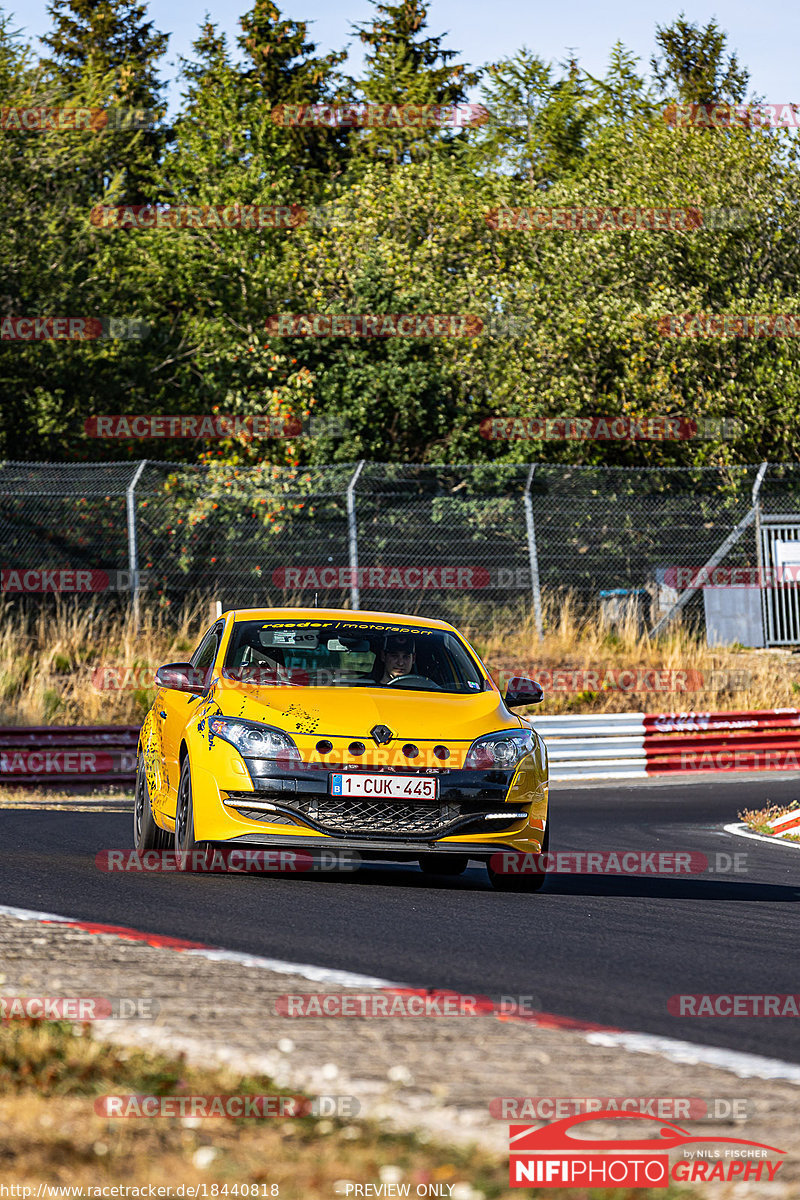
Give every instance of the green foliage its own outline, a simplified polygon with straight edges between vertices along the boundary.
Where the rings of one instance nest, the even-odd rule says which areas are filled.
[[[43,694],[42,702],[45,718],[48,722],[53,719],[64,706],[64,702],[62,697],[58,691],[54,689],[46,689]]]
[[[271,0],[258,0],[242,18],[241,63],[207,18],[182,69],[183,100],[173,124],[144,130],[4,131],[0,140],[0,317],[70,315],[138,318],[151,333],[140,340],[0,341],[0,457],[99,459],[154,457],[265,471],[355,460],[650,464],[736,463],[794,458],[800,408],[800,344],[796,338],[668,338],[658,324],[668,313],[798,313],[800,178],[796,137],[783,130],[673,128],[663,119],[663,98],[740,100],[748,78],[715,22],[702,29],[681,19],[656,31],[657,58],[650,74],[617,42],[604,78],[591,78],[575,60],[555,67],[525,48],[473,72],[430,30],[423,0],[375,3],[372,20],[356,28],[367,55],[362,79],[342,77],[343,52],[320,55],[303,22],[285,18]],[[136,0],[53,0],[49,56],[41,64],[0,17],[0,80],[7,105],[143,106],[163,114],[160,73],[166,42]],[[741,422],[735,438],[676,441],[487,440],[480,422],[494,416],[727,417]],[[101,442],[83,433],[85,419],[95,414],[214,414],[328,418],[327,431],[295,438],[215,441]],[[462,105],[481,76],[487,122],[457,130],[419,126],[352,128],[277,120],[282,105]],[[279,313],[473,315],[484,329],[455,337],[276,336],[267,319]],[[251,228],[100,228],[89,218],[94,206],[145,202],[176,206],[280,206],[297,214],[292,224]],[[610,208],[698,208],[704,225],[684,232],[602,227],[593,231],[515,225],[514,211]],[[185,498],[199,538],[207,504],[218,503],[223,480],[212,473],[208,495]],[[183,530],[163,536],[182,555]],[[263,523],[276,514],[270,502],[251,519]],[[84,517],[104,519],[93,500]],[[709,225],[708,212],[735,216]]]
[[[452,61],[458,53],[443,47],[443,36],[430,36],[427,32],[427,6],[420,0],[402,0],[394,5],[372,0],[375,10],[371,23],[354,27],[361,41],[368,48],[365,57],[367,67],[362,81],[351,80],[351,85],[369,105],[452,107],[466,102],[469,90],[477,83],[480,74]],[[434,126],[410,127],[400,116],[399,127],[369,127],[358,137],[358,150],[369,157],[396,165],[401,162],[423,158],[448,146],[453,139]]]
[[[714,104],[723,101],[737,103],[745,97],[750,72],[741,67],[735,53],[725,62],[724,56],[727,37],[713,19],[704,29],[686,21],[683,12],[672,26],[656,28],[656,42],[663,54],[663,58],[654,55],[650,62],[656,83],[666,95],[676,95],[684,103]]]
[[[587,90],[574,60],[569,63],[566,75],[556,78],[553,67],[524,47],[513,57],[487,67],[488,80],[483,85],[482,100],[490,115],[489,122],[477,137],[477,159],[483,168],[508,173],[512,178],[542,189],[568,174],[584,154],[586,132],[592,116],[587,100]]]

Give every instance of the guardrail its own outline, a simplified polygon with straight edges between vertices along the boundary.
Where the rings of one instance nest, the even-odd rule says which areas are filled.
[[[735,712],[598,714],[533,717],[533,724],[547,744],[553,781],[633,779],[654,775],[696,771],[800,770],[800,708]],[[133,782],[139,726],[46,727],[0,727],[0,783]]]
[[[800,770],[800,708],[732,712],[638,713],[532,717],[533,724],[548,746],[551,779],[558,780],[643,778],[652,775],[697,771]]]
[[[140,726],[76,726],[66,727],[47,726],[43,727],[0,727],[0,782],[25,784],[38,783],[116,782],[129,783],[135,779],[135,759]]]

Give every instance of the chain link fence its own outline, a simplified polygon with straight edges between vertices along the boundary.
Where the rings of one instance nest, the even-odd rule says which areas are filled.
[[[570,589],[588,610],[635,597],[643,622],[654,625],[679,605],[702,620],[702,592],[675,586],[675,567],[722,563],[734,566],[762,566],[762,525],[780,517],[783,528],[800,527],[800,464],[683,468],[619,468],[529,464],[403,465],[366,462],[310,468],[192,466],[144,460],[131,463],[0,463],[0,536],[3,592],[17,596],[76,591],[165,605],[200,596],[219,600],[224,608],[297,604],[400,611],[458,621],[465,614],[516,606],[541,618],[542,601]]]

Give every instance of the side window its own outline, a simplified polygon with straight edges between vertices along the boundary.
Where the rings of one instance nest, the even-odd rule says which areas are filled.
[[[222,626],[216,626],[208,633],[190,660],[192,665],[197,671],[202,673],[204,685],[210,681],[210,669],[215,660],[220,643],[222,632]]]

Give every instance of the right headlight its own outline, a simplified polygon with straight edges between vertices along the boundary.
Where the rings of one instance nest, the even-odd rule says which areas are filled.
[[[476,740],[470,748],[465,761],[465,769],[508,769],[514,767],[521,759],[535,750],[537,742],[536,735],[532,730],[514,729],[489,734]]]
[[[224,717],[214,716],[209,719],[209,729],[212,735],[220,737],[234,745],[244,757],[286,762],[300,760],[299,752],[293,740],[287,733],[262,724]]]

